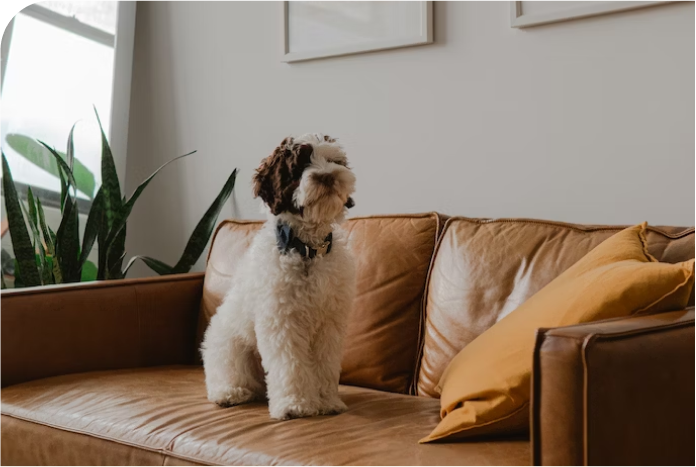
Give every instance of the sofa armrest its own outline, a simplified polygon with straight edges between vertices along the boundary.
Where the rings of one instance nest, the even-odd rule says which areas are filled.
[[[531,403],[531,422],[533,461],[534,465],[694,465],[694,312],[692,308],[682,311],[594,322],[581,325],[539,331],[534,354]]]
[[[1,381],[3,387],[31,380],[69,373],[174,364],[192,364],[195,360],[195,338],[197,318],[202,293],[204,274],[176,275],[142,279],[131,279],[2,291],[1,334]]]

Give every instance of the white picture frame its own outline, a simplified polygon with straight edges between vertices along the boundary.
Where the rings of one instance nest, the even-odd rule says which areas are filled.
[[[324,48],[291,51],[289,15],[289,2],[282,2],[282,38],[281,61],[289,63],[355,54],[376,51],[429,44],[433,42],[433,1],[408,2],[419,4],[419,30],[406,37],[397,37],[352,44],[334,46],[330,45]]]
[[[590,17],[657,6],[676,2],[673,1],[610,1],[599,3],[592,3],[580,6],[542,13],[532,14],[523,14],[523,1],[510,1],[510,23],[512,28],[524,28]]]

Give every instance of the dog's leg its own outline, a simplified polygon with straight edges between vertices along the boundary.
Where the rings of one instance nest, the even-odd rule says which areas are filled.
[[[208,400],[224,407],[228,407],[262,399],[265,391],[262,372],[259,367],[254,349],[253,342],[249,342],[249,336],[240,335],[238,324],[232,325],[231,317],[223,312],[214,316],[206,333],[202,348]]]
[[[346,411],[347,407],[338,394],[338,389],[341,366],[342,347],[346,324],[340,321],[341,316],[333,316],[339,320],[331,319],[324,323],[316,335],[312,346],[315,360],[317,378],[319,386],[321,405],[319,410],[321,414],[338,414]]]
[[[271,418],[282,420],[319,415],[320,402],[317,379],[315,375],[314,362],[310,352],[310,344],[305,326],[286,315],[280,320],[277,313],[270,313],[265,319],[260,319],[256,324],[257,343],[265,372],[270,414]]]

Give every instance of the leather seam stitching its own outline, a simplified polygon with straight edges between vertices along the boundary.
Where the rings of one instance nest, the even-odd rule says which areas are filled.
[[[576,225],[558,222],[532,219],[527,219],[503,218],[497,219],[475,218],[469,218],[461,216],[455,216],[448,219],[448,222],[452,220],[457,220],[480,225],[497,223],[524,224],[533,224],[550,226],[563,228],[568,230],[572,230],[584,233],[590,233],[600,231],[620,231],[632,226],[607,226],[583,228]],[[657,233],[671,239],[677,239],[682,238],[694,233],[696,229],[691,227],[679,232],[671,234],[655,227],[647,226],[646,230]]]
[[[631,330],[615,332],[608,332],[596,331],[583,336],[577,336],[561,334],[547,334],[548,337],[553,338],[558,337],[566,339],[572,339],[578,341],[583,341],[589,336],[595,335],[604,340],[619,339],[672,328],[689,327],[693,327],[695,323],[695,319],[690,319],[685,321],[681,321],[676,323],[669,323],[640,328]],[[590,324],[595,325],[607,322],[625,320],[626,316],[622,318],[584,323],[576,325],[566,326],[568,328],[575,328]],[[631,317],[639,318],[644,316],[633,316]],[[647,316],[655,316],[653,315],[644,315]],[[549,328],[549,331],[554,330]]]
[[[560,227],[565,229],[588,233],[599,231],[619,231],[631,226],[607,226],[583,228],[576,225],[559,222],[535,219],[515,218],[501,218],[497,219],[483,218],[469,218],[461,216],[448,217],[447,222],[451,220],[459,220],[477,224],[508,223],[513,223],[534,224]],[[347,219],[350,220],[374,219],[385,218],[422,218],[434,214],[439,214],[436,212],[428,213],[406,214],[400,215],[384,215],[364,216]],[[696,228],[692,227],[676,233],[669,233],[652,226],[648,226],[646,230],[660,234],[668,238],[675,239],[681,238],[689,235],[695,232]],[[244,225],[263,223],[263,220],[246,220],[228,219],[221,222],[220,226],[229,223]]]
[[[542,453],[541,444],[540,425],[541,419],[540,415],[541,395],[542,394],[541,383],[542,378],[541,373],[540,356],[541,350],[546,334],[546,329],[540,327],[537,331],[533,353],[531,382],[530,401],[530,425],[531,465],[542,465],[541,457]]]
[[[583,392],[582,408],[583,424],[583,465],[588,465],[589,457],[589,417],[588,413],[589,409],[588,401],[589,383],[589,374],[587,360],[587,349],[591,343],[595,338],[595,334],[590,334],[583,341],[581,357],[583,369]]]
[[[693,327],[694,325],[694,320],[675,323],[671,323],[655,326],[619,332],[612,334],[606,334],[594,333],[589,336],[595,337],[595,340],[610,341],[615,341],[623,339],[652,333],[661,331]]]
[[[436,249],[444,231],[444,226],[441,233],[440,227],[441,221],[440,214],[436,212],[434,215],[436,222],[435,235],[433,249],[429,263],[425,283],[420,309],[419,323],[416,359],[409,392],[413,395],[418,395],[418,385],[422,358],[422,354],[424,347],[424,340],[427,302],[429,293],[430,277],[435,255]]]
[[[420,395],[419,386],[424,353],[424,349],[426,337],[427,321],[428,317],[427,312],[427,308],[431,278],[431,272],[434,267],[443,240],[454,217],[446,219],[441,232],[434,248],[426,280],[426,293],[423,311],[423,325],[422,340],[419,340],[418,359],[418,365],[416,378],[414,380],[416,385],[415,388],[415,395]]]

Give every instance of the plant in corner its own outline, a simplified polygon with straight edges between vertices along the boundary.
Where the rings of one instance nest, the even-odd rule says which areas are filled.
[[[136,260],[140,259],[155,272],[161,275],[188,272],[203,252],[213,231],[220,211],[232,192],[238,169],[233,170],[220,192],[193,231],[178,262],[172,266],[148,256],[134,256],[124,265],[127,220],[137,200],[154,177],[168,164],[196,152],[192,152],[168,161],[142,182],[128,199],[122,195],[111,150],[97,113],[102,142],[101,167],[102,184],[94,197],[88,214],[83,237],[80,243],[77,197],[78,188],[82,189],[84,182],[78,183],[75,176],[76,167],[85,168],[74,158],[73,131],[69,134],[66,154],[61,154],[42,141],[38,142],[49,151],[55,161],[61,188],[60,202],[61,210],[61,222],[55,233],[46,223],[41,201],[28,188],[26,208],[19,198],[5,154],[2,152],[3,176],[2,183],[5,201],[5,209],[15,257],[14,262],[15,288],[93,280],[122,279]],[[96,241],[98,249],[97,266],[87,259]],[[3,267],[7,260],[3,256]]]

